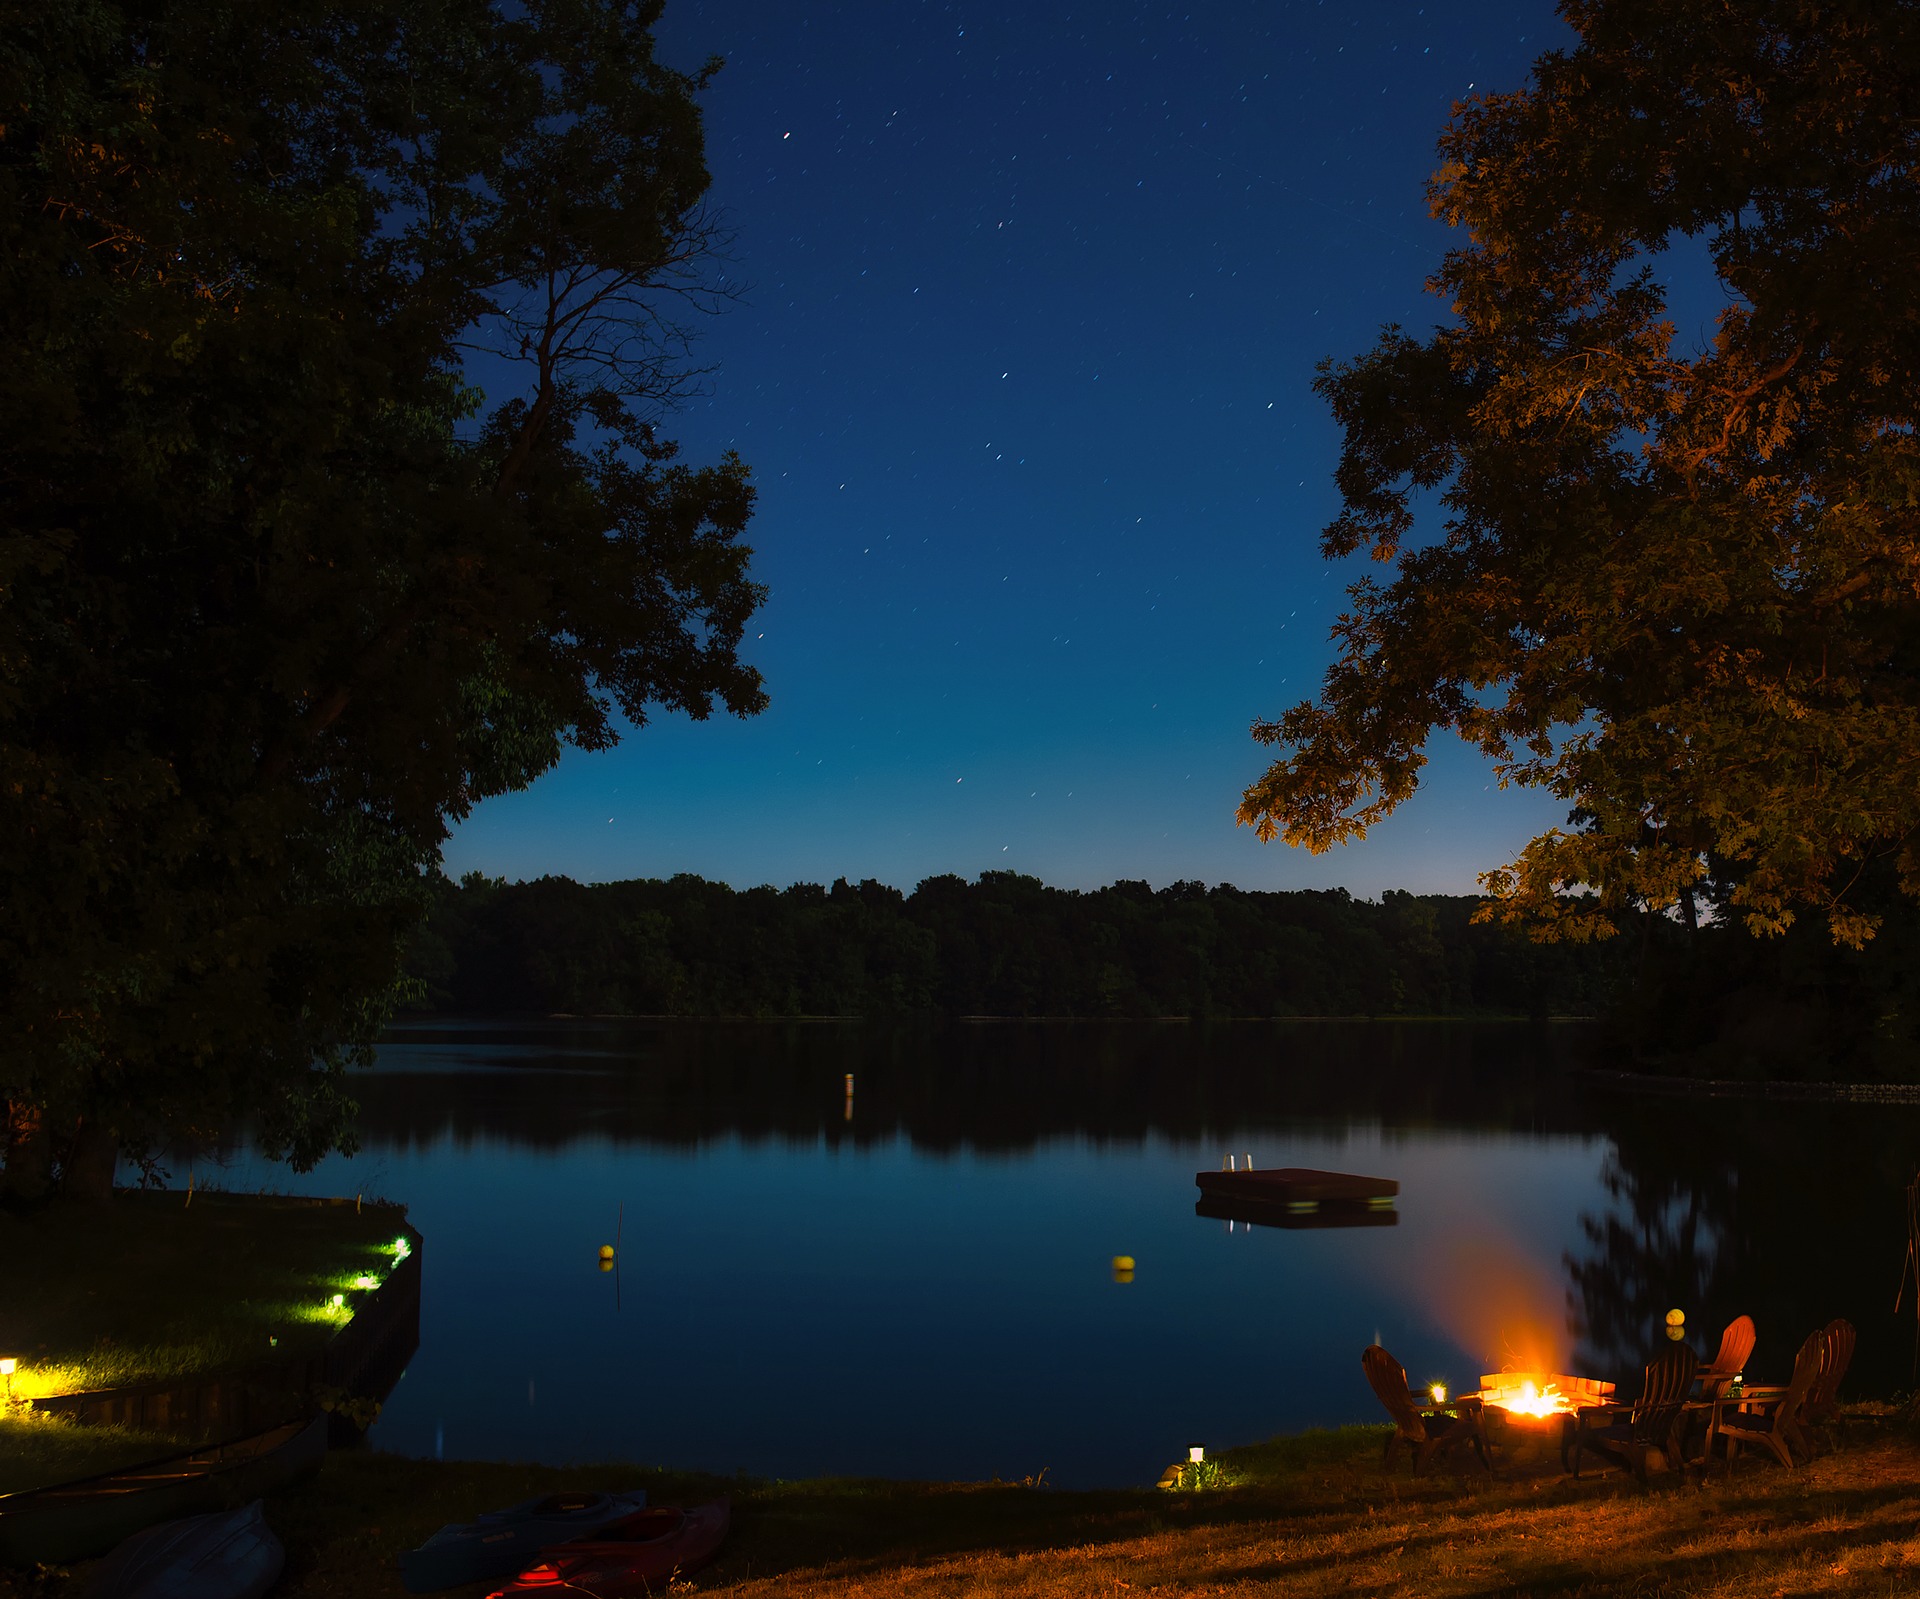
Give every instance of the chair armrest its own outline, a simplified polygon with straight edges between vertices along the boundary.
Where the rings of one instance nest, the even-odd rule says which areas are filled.
[[[1454,1414],[1480,1410],[1484,1403],[1478,1395],[1468,1395],[1436,1403],[1416,1404],[1416,1409],[1421,1415]]]

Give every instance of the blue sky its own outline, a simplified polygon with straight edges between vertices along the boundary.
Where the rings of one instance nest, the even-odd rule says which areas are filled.
[[[1267,762],[1247,727],[1315,691],[1350,570],[1320,561],[1338,435],[1309,387],[1317,361],[1358,355],[1388,321],[1424,328],[1445,313],[1422,286],[1448,241],[1423,204],[1436,139],[1457,97],[1520,87],[1535,56],[1569,37],[1549,6],[1199,2],[1174,11],[1093,5],[668,0],[659,53],[682,67],[719,52],[729,62],[705,99],[713,193],[737,233],[730,272],[751,287],[702,337],[710,391],[671,426],[692,461],[737,448],[759,485],[754,570],[773,592],[746,641],[773,705],[751,722],[660,717],[602,755],[572,754],[529,791],[488,802],[455,833],[448,870],[602,880],[690,872],[740,885],[875,877],[907,889],[929,874],[1014,869],[1071,888],[1127,879],[1462,892],[1563,811],[1541,795],[1499,791],[1475,753],[1436,739],[1426,789],[1366,842],[1321,857],[1258,842],[1232,819],[1239,794]]]

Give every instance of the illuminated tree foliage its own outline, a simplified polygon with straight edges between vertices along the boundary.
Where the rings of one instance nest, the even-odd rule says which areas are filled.
[[[1578,45],[1540,58],[1527,88],[1458,107],[1429,193],[1436,214],[1465,233],[1431,282],[1454,316],[1424,340],[1393,327],[1358,361],[1324,368],[1318,385],[1343,427],[1342,512],[1323,537],[1329,559],[1367,550],[1393,577],[1356,582],[1321,696],[1253,729],[1285,753],[1244,795],[1240,820],[1316,851],[1362,835],[1415,791],[1429,735],[1449,728],[1494,759],[1504,781],[1541,786],[1570,803],[1572,819],[1484,878],[1491,915],[1524,922],[1541,938],[1605,937],[1627,910],[1693,912],[1696,890],[1758,935],[1815,912],[1842,945],[1870,940],[1882,918],[1856,886],[1875,879],[1920,896],[1920,308],[1920,7],[1911,0],[1566,0]],[[1674,326],[1662,275],[1715,287],[1720,311],[1712,329]],[[1415,535],[1424,495],[1445,510],[1444,533]]]
[[[735,652],[761,591],[747,576],[751,486],[740,462],[683,466],[656,424],[696,377],[684,362],[688,320],[726,293],[713,261],[696,78],[653,61],[654,0],[362,0],[229,6],[206,0],[10,0],[0,13],[0,647],[0,1075],[14,1188],[36,1187],[51,1155],[77,1173],[126,1148],[256,1111],[270,1146],[307,1162],[350,1137],[340,1068],[382,1025],[449,821],[550,767],[565,744],[600,749],[654,706],[751,714],[764,703],[759,676]]]

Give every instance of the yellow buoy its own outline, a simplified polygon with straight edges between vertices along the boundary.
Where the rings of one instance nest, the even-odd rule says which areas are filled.
[[[1112,1266],[1115,1271],[1124,1271],[1131,1272],[1136,1269],[1136,1263],[1134,1257],[1127,1255],[1116,1255],[1112,1260]]]
[[[1670,1327],[1676,1327],[1683,1326],[1685,1321],[1685,1313],[1680,1309],[1676,1308],[1668,1311],[1665,1317],[1666,1324]]]
[[[601,1245],[599,1251],[599,1258],[603,1261],[610,1261],[614,1258],[615,1251],[612,1245]]]

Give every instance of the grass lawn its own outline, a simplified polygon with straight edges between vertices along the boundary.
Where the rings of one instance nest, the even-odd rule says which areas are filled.
[[[647,1487],[655,1503],[692,1502],[726,1491],[735,1496],[735,1528],[718,1562],[693,1580],[698,1590],[744,1599],[830,1594],[839,1599],[1079,1599],[1239,1593],[1299,1599],[1336,1595],[1695,1595],[1742,1599],[1821,1594],[1910,1594],[1920,1590],[1920,1439],[1886,1422],[1856,1422],[1842,1450],[1794,1473],[1745,1455],[1730,1482],[1717,1469],[1703,1487],[1657,1477],[1651,1490],[1614,1471],[1576,1483],[1553,1472],[1506,1482],[1474,1476],[1382,1474],[1379,1428],[1307,1434],[1223,1455],[1221,1464],[1238,1485],[1201,1493],[1073,1493],[1011,1485],[726,1481],[624,1467],[560,1468],[414,1461],[367,1451],[334,1454],[317,1477],[271,1498],[267,1516],[289,1547],[284,1599],[371,1599],[400,1594],[392,1557],[445,1522],[559,1487]],[[0,1599],[58,1599],[78,1592],[84,1569],[68,1581],[0,1583]]]
[[[164,1434],[117,1427],[82,1427],[58,1418],[39,1416],[17,1406],[14,1414],[0,1414],[0,1495],[81,1479],[180,1452],[183,1443]]]
[[[351,1296],[354,1277],[388,1269],[404,1212],[389,1206],[326,1205],[269,1197],[197,1193],[189,1207],[179,1192],[122,1191],[104,1208],[53,1206],[28,1214],[0,1211],[0,1354],[18,1357],[15,1396],[35,1397],[201,1373],[318,1351],[345,1317],[327,1308],[334,1292]]]

